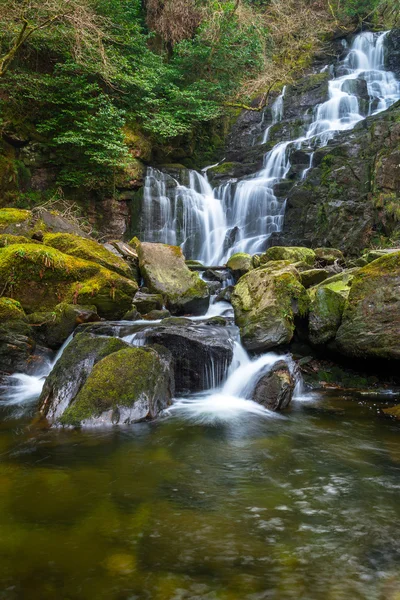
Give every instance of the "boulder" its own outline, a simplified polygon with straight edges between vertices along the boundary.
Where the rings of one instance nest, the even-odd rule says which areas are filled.
[[[312,266],[315,262],[315,253],[312,249],[303,247],[296,247],[274,246],[270,248],[261,256],[260,261],[261,265],[265,264],[270,261],[280,261],[284,260],[293,263],[302,261]]]
[[[71,234],[55,233],[57,234],[45,234],[43,238],[43,243],[71,256],[87,260],[98,264],[127,278],[133,278],[134,275],[130,267],[122,257],[118,256],[94,240],[87,239]]]
[[[331,274],[329,270],[325,269],[311,269],[300,272],[300,279],[302,284],[305,288],[309,288],[318,284],[327,279]]]
[[[131,307],[133,295],[137,290],[137,283],[130,280],[95,263],[70,256],[48,246],[30,243],[8,246],[0,250],[0,289],[18,300],[27,313],[51,310],[61,302],[84,305],[96,306],[99,316],[113,318],[119,318]]]
[[[158,243],[139,243],[137,246],[140,270],[146,285],[150,292],[162,295],[168,310],[173,314],[203,314],[207,311],[209,303],[209,291],[207,285],[199,276],[197,272],[191,272],[185,263],[181,248]]]
[[[29,315],[28,321],[33,328],[35,337],[39,341],[46,346],[54,350],[59,349],[79,324],[101,321],[95,306],[83,306],[61,303],[55,307],[53,311],[44,313],[38,312]]]
[[[163,320],[171,317],[171,313],[168,310],[164,309],[162,310],[153,310],[143,316],[143,319],[148,320]]]
[[[3,248],[7,246],[19,244],[31,243],[35,243],[37,242],[24,236],[8,234],[0,234],[0,248]]]
[[[6,321],[0,320],[0,371],[10,374],[15,372],[22,373],[28,373],[32,371],[37,363],[35,356],[36,343],[34,339],[32,331],[28,324],[22,320],[18,320],[13,317],[17,315],[12,311],[12,318]]]
[[[162,348],[160,355],[154,348],[126,348],[113,353],[100,360],[95,366],[78,394],[70,406],[64,411],[59,420],[60,424],[72,426],[124,424],[129,424],[154,418],[165,408],[170,404],[174,392],[173,379],[171,373],[169,353]]]
[[[309,316],[309,337],[311,342],[316,345],[322,345],[334,339],[341,323],[346,300],[349,294],[352,281],[358,269],[351,269],[327,279],[321,284],[310,290],[309,292],[311,300]]]
[[[234,290],[234,286],[230,285],[222,289],[217,296],[215,300],[217,302],[224,301],[228,302],[231,302],[231,297]]]
[[[241,253],[236,253],[230,257],[227,263],[227,267],[231,270],[236,280],[238,280],[240,277],[253,269],[253,260],[251,254]]]
[[[288,407],[291,401],[295,387],[295,383],[286,362],[281,360],[273,365],[272,369],[262,376],[255,387],[253,394],[252,399],[272,411],[280,411]]]
[[[0,233],[4,234],[5,233],[9,234],[18,235],[22,232],[22,235],[24,235],[26,228],[26,223],[28,222],[32,215],[31,211],[18,209],[14,208],[2,208],[0,211]]]
[[[72,234],[84,238],[90,237],[75,224],[70,222],[55,211],[49,211],[42,208],[31,211],[12,208],[4,208],[0,210],[0,233],[5,234],[21,235],[30,238],[34,236],[41,241],[44,232],[63,233]]]
[[[26,316],[24,311],[20,303],[14,299],[5,297],[0,297],[0,323],[3,323],[7,321],[25,320]]]
[[[231,299],[235,315],[235,321],[240,329],[242,342],[248,350],[267,350],[290,342],[294,332],[294,317],[299,316],[305,316],[308,311],[309,300],[305,289],[300,282],[300,276],[296,269],[286,261],[274,261],[264,266],[249,272],[240,279],[234,290]]]
[[[137,310],[140,314],[146,314],[154,310],[161,310],[163,307],[163,296],[160,294],[148,294],[138,291],[135,295],[133,302]]]
[[[164,320],[162,325],[147,329],[145,333],[146,344],[159,344],[167,348],[172,353],[176,389],[177,393],[195,392],[208,389],[221,383],[225,377],[233,357],[233,337],[229,328],[219,325],[193,324],[190,320],[172,318]]]
[[[97,336],[84,333],[78,333],[66,348],[46,380],[39,401],[40,413],[53,423],[57,421],[74,400],[92,370],[93,366],[110,354],[129,348],[128,344],[117,338]]]
[[[389,70],[394,72],[399,79],[400,77],[400,28],[395,28],[388,33],[386,45],[385,60],[385,67]]]
[[[400,251],[384,256],[359,269],[354,277],[343,315],[342,323],[336,335],[336,340],[339,350],[349,356],[368,358],[400,359]]]
[[[344,264],[345,260],[343,254],[340,250],[332,248],[315,248],[314,250],[316,259],[316,262],[322,266],[333,265],[336,261],[339,264]]]

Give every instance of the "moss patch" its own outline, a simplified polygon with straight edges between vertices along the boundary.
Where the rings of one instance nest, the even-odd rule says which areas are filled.
[[[277,261],[286,260],[292,263],[302,261],[310,265],[314,265],[315,259],[315,253],[312,249],[303,247],[294,247],[275,246],[268,249],[261,257],[261,264],[265,264],[270,261]]]
[[[4,208],[0,210],[0,232],[5,229],[10,225],[24,222],[28,220],[31,216],[31,212],[27,210],[18,209],[14,208]]]
[[[16,320],[20,320],[25,318],[25,313],[20,303],[12,298],[2,297],[0,300],[0,322],[4,323],[3,322]]]

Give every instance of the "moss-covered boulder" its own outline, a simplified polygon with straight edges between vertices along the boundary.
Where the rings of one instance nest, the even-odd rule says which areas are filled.
[[[325,269],[308,269],[300,272],[300,277],[302,285],[306,288],[309,288],[313,286],[317,285],[328,278],[331,274],[329,270]]]
[[[270,261],[279,261],[284,260],[293,263],[302,261],[312,266],[315,262],[315,253],[311,248],[301,247],[273,246],[266,251],[260,258],[261,265],[265,264]]]
[[[14,208],[4,208],[0,210],[0,233],[5,233],[3,232],[19,234],[17,233],[23,228],[23,224],[27,222],[31,217],[31,212],[27,210],[23,210]]]
[[[1,297],[0,300],[0,323],[3,323],[7,321],[24,320],[26,315],[21,305],[18,301],[11,298]]]
[[[45,382],[39,401],[39,412],[52,423],[57,421],[73,401],[84,384],[94,365],[107,356],[123,349],[129,348],[128,344],[118,338],[102,336],[97,336],[85,333],[78,333],[66,348]]]
[[[36,345],[31,328],[24,320],[16,318],[18,313],[11,307],[6,307],[8,320],[4,320],[0,318],[0,376],[2,373],[11,374],[16,372],[21,373],[28,373],[34,368],[37,361],[34,356]],[[4,313],[4,304],[3,306],[3,315]]]
[[[240,277],[253,269],[253,259],[250,254],[242,253],[236,253],[230,257],[227,263],[227,267],[231,270],[236,280],[240,278]]]
[[[309,300],[305,289],[300,282],[299,272],[287,261],[275,261],[249,272],[240,279],[234,290],[231,299],[235,314],[235,322],[239,326],[243,344],[250,350],[265,350],[289,343],[293,337],[295,316],[302,316],[307,314]]]
[[[348,297],[353,279],[358,269],[353,269],[339,274],[327,279],[321,284],[311,289],[309,293],[311,300],[309,318],[309,334],[310,340],[313,344],[320,345],[324,344],[334,339],[341,323],[346,300]]]
[[[332,265],[336,262],[343,265],[345,261],[343,253],[340,250],[332,248],[317,248],[313,251],[315,252],[316,262],[323,266],[328,265]]]
[[[98,264],[127,278],[133,278],[133,273],[130,267],[122,257],[118,256],[94,240],[86,239],[72,234],[60,233],[53,234],[45,234],[43,238],[43,243],[71,256],[84,259]]]
[[[35,241],[24,236],[15,235],[9,234],[0,234],[0,248],[3,248],[7,246],[19,244],[32,243],[36,243]]]
[[[185,263],[181,248],[164,244],[148,243],[137,243],[140,270],[146,286],[150,292],[163,295],[166,306],[172,314],[204,314],[207,310],[209,303],[209,291],[207,285],[196,272],[191,272]]]
[[[173,382],[166,354],[162,357],[153,348],[127,348],[112,354],[102,359],[93,369],[86,382],[71,405],[66,409],[59,420],[60,424],[76,426],[100,424],[129,424],[156,417],[162,409],[166,408],[171,402],[173,391]]]
[[[62,302],[84,305],[96,306],[99,315],[104,317],[119,318],[131,307],[133,296],[137,290],[137,284],[95,263],[69,256],[51,247],[40,244],[22,244],[9,246],[0,250],[0,289],[10,296],[18,300],[27,313],[50,310]]]
[[[133,301],[136,308],[139,313],[143,315],[155,310],[161,310],[163,306],[163,296],[160,294],[148,294],[138,291],[135,296]]]
[[[371,358],[400,359],[400,251],[386,255],[358,270],[354,277],[349,295],[344,310],[342,323],[336,335],[336,341],[339,349],[346,355],[358,357]]]
[[[44,345],[54,350],[58,349],[67,339],[80,324],[85,323],[98,322],[100,319],[95,306],[83,306],[61,303],[54,308],[54,310],[45,313],[39,312],[29,314],[28,321],[34,330],[35,338]]]

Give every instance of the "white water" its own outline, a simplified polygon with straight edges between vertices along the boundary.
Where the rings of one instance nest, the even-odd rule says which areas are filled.
[[[263,251],[270,235],[281,230],[285,211],[285,200],[277,198],[274,192],[274,186],[286,177],[291,167],[290,156],[292,149],[302,149],[310,154],[309,164],[300,175],[301,180],[305,179],[312,165],[313,152],[317,148],[326,145],[338,132],[351,129],[368,115],[375,114],[388,108],[400,98],[400,85],[393,73],[384,70],[384,56],[386,32],[379,34],[364,32],[355,37],[345,59],[334,68],[327,65],[322,71],[336,72],[337,76],[329,81],[328,100],[315,107],[311,124],[305,115],[303,135],[297,139],[278,143],[265,156],[262,170],[250,177],[239,181],[231,181],[212,190],[205,176],[190,170],[188,185],[180,184],[168,175],[150,167],[147,175],[144,199],[145,225],[142,238],[152,241],[180,244],[187,257],[200,260],[205,264],[222,264],[235,252],[257,253]],[[272,120],[265,130],[262,139],[264,143],[268,141],[271,127],[285,118],[285,88],[271,108]],[[155,228],[151,228],[154,223],[160,224]],[[365,93],[357,96],[357,90]]]

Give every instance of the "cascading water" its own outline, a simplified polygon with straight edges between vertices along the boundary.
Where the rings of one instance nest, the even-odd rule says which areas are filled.
[[[325,146],[338,132],[351,129],[364,118],[387,109],[400,98],[400,84],[392,73],[384,70],[385,40],[388,32],[378,34],[363,32],[355,37],[345,59],[332,68],[328,65],[322,69],[336,75],[329,83],[329,99],[315,107],[311,123],[308,114],[304,116],[303,135],[296,139],[278,143],[265,155],[263,169],[251,177],[238,181],[231,181],[212,190],[205,176],[190,170],[188,186],[180,184],[170,176],[152,168],[148,170],[144,198],[144,224],[142,236],[145,240],[180,244],[187,258],[197,259],[206,264],[222,264],[235,252],[257,253],[263,251],[270,235],[281,230],[284,218],[285,201],[276,197],[274,190],[276,184],[286,178],[291,166],[290,155],[293,150],[301,149],[309,154],[309,164],[300,175],[301,180],[305,179],[312,166],[313,154],[316,148]],[[271,108],[272,120],[265,130],[262,139],[262,144],[268,141],[271,127],[284,118],[285,104],[285,88]]]

